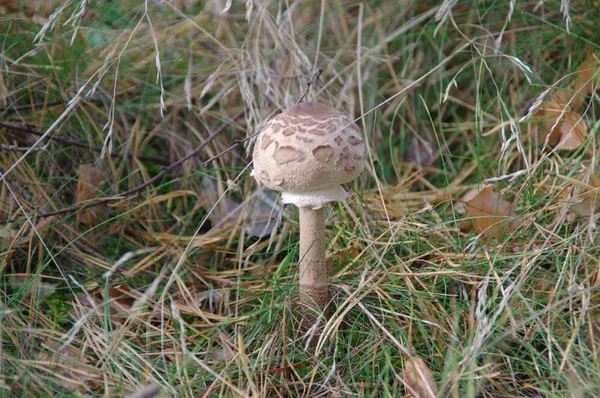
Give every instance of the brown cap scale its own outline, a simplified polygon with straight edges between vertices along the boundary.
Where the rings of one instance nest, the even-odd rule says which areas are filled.
[[[349,195],[341,185],[358,177],[364,168],[365,146],[359,130],[349,117],[330,106],[314,102],[298,103],[267,122],[255,144],[253,155],[254,169],[252,173],[256,180],[269,188],[282,192],[283,203],[290,203],[299,207],[300,223],[300,261],[299,266],[300,288],[300,305],[305,308],[320,310],[324,309],[329,300],[325,259],[325,251],[326,247],[323,206],[329,202],[348,199]]]

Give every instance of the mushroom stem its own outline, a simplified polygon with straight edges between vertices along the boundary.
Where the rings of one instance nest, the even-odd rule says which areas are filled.
[[[300,251],[299,274],[300,306],[319,310],[323,310],[326,306],[329,300],[327,275],[327,271],[325,259],[326,250],[325,231],[325,219],[324,210],[322,207],[316,210],[309,207],[299,207],[300,229]]]

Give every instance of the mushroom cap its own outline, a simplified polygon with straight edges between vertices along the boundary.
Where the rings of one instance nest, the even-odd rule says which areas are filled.
[[[364,168],[365,146],[359,130],[350,118],[333,107],[315,102],[304,102],[295,105],[267,121],[255,144],[253,155],[254,169],[252,173],[256,180],[271,189],[283,192],[284,203],[293,203],[300,207],[312,207],[316,209],[331,201],[344,200],[350,195],[340,186],[358,177]]]

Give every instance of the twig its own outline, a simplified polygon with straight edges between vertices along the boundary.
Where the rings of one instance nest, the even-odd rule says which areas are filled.
[[[15,152],[26,152],[31,148],[27,147],[19,147],[17,146],[0,144],[0,150],[2,151]],[[39,152],[45,152],[47,151],[46,147],[42,147],[40,148],[35,148],[32,150]]]
[[[220,57],[224,57],[224,55],[219,51],[211,44],[206,41],[200,41],[200,44],[210,51],[214,54],[220,56]]]
[[[318,68],[314,73],[311,78],[307,83],[305,90],[302,95],[297,102],[297,104],[303,101],[306,96],[308,93],[312,85],[316,85],[319,77],[322,74],[323,70],[322,68]]]
[[[0,113],[14,113],[20,111],[24,111],[38,108],[47,107],[51,106],[64,104],[66,102],[63,100],[52,100],[47,102],[35,103],[23,105],[15,106],[8,106],[0,109]]]
[[[55,211],[40,214],[35,217],[37,219],[70,213],[96,206],[109,202],[120,200],[126,197],[131,196],[139,192],[158,181],[166,174],[182,164],[187,160],[199,154],[201,150],[226,129],[231,121],[235,121],[241,117],[249,110],[247,106],[241,111],[232,117],[230,121],[223,124],[218,128],[203,142],[191,152],[165,168],[153,177],[144,183],[137,186],[131,189],[113,196],[94,200],[82,205],[73,206]],[[0,224],[12,223],[19,220],[22,217],[16,217],[12,219],[0,220]]]
[[[229,152],[230,152],[236,147],[247,141],[260,134],[260,132],[257,132],[243,139],[239,140],[235,140],[233,144],[231,146],[212,157],[204,162],[203,161],[203,166],[206,166],[211,162]]]
[[[99,153],[103,152],[101,147],[99,147],[90,145],[82,141],[71,140],[64,138],[51,136],[47,139],[73,146],[87,149]],[[0,127],[4,127],[12,131],[28,133],[33,135],[42,136],[43,132],[33,129],[29,127],[0,122]],[[153,156],[139,155],[128,153],[124,155],[130,158],[135,158],[140,160],[153,161],[160,164],[169,164],[168,160],[160,157]],[[118,157],[122,156],[122,153],[118,152],[113,152],[109,156]]]

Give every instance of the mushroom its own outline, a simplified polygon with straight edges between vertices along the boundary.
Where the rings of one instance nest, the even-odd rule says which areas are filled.
[[[253,155],[254,170],[252,174],[256,180],[272,190],[282,191],[282,199],[284,203],[296,205],[299,209],[300,232],[299,293],[299,306],[323,310],[329,301],[326,262],[325,216],[323,206],[329,202],[346,200],[350,195],[341,185],[356,179],[364,168],[365,148],[360,132],[350,118],[333,107],[315,102],[303,102],[295,105],[266,122],[255,144]]]

